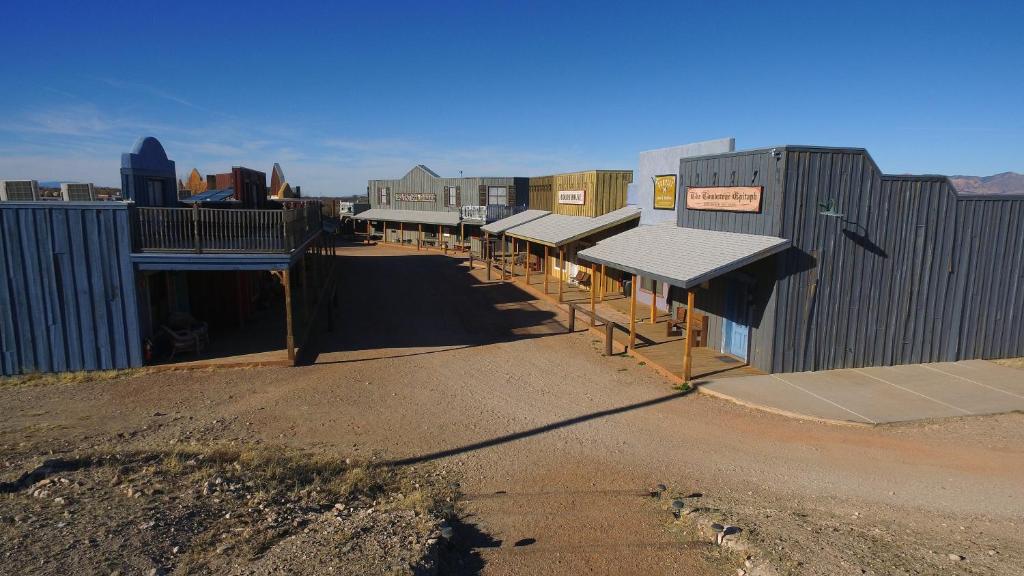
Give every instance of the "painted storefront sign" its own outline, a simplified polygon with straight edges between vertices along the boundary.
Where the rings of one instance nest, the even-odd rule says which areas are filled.
[[[578,191],[558,191],[558,204],[581,205],[585,205],[585,190],[580,190]]]
[[[398,201],[413,202],[436,202],[436,193],[400,193],[396,195]]]
[[[731,187],[687,187],[686,208],[693,210],[723,211],[740,212],[759,212],[761,208],[761,200],[763,187],[757,186],[735,186]]]
[[[655,177],[654,188],[654,208],[659,209],[674,210],[676,206],[676,174],[670,175],[660,175]]]

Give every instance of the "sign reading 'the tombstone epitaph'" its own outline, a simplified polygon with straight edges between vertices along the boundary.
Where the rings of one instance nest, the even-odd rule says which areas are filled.
[[[558,204],[585,205],[585,197],[586,193],[582,190],[577,191],[558,191]]]
[[[400,193],[395,195],[398,201],[409,202],[436,202],[436,193]]]
[[[721,211],[738,212],[760,212],[763,187],[759,186],[733,186],[729,187],[688,187],[686,195],[686,208],[693,210]]]

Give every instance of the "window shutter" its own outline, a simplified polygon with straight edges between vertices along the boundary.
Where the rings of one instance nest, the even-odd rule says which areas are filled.
[[[514,185],[510,185],[508,188],[507,197],[507,206],[516,206],[515,198],[516,200],[516,190]]]
[[[487,187],[484,185],[479,185],[479,197],[480,201],[479,205],[483,206],[487,206]]]
[[[456,207],[460,207],[460,209],[462,205],[461,198],[461,187],[456,185],[455,190]]]

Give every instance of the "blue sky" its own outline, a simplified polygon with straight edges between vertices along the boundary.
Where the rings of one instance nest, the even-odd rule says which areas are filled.
[[[444,175],[531,175],[591,168],[635,168],[639,151],[712,138],[735,136],[739,149],[791,143],[867,147],[884,171],[895,173],[989,174],[1009,170],[1024,172],[1024,8],[1016,2],[707,2],[396,2],[334,3],[184,2],[18,3],[5,6],[6,31],[0,38],[0,70],[7,86],[0,93],[0,178],[66,179],[118,185],[119,156],[142,134],[159,137],[183,176],[194,167],[207,174],[241,164],[269,172],[274,161],[281,162],[288,179],[309,194],[361,193],[369,178],[398,177],[419,162]]]

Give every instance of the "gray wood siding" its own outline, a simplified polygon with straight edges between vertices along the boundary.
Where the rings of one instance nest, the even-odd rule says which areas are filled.
[[[118,369],[142,366],[142,357],[134,277],[130,262],[131,242],[128,207],[121,203],[36,202],[38,203],[0,203],[0,374],[6,375],[37,372],[58,372]]]
[[[371,208],[381,208],[435,211],[454,211],[458,208],[445,206],[445,187],[456,186],[459,192],[459,205],[480,205],[480,187],[495,186],[503,186],[509,189],[509,205],[525,204],[528,200],[528,179],[517,177],[482,177],[448,178],[437,177],[417,165],[401,179],[377,180],[368,180],[368,189]],[[396,195],[405,193],[435,193],[435,202],[418,202],[398,201]],[[385,187],[389,189],[389,204],[380,205],[378,190]]]
[[[759,215],[690,211],[683,206],[678,219],[681,226],[778,236],[792,240],[794,247],[774,258],[773,270],[743,269],[758,279],[756,303],[762,321],[751,329],[751,364],[763,370],[786,372],[1024,355],[1024,197],[959,196],[945,176],[885,176],[864,149],[781,147],[773,150],[757,150],[681,161],[680,179],[685,185],[764,185],[763,209]],[[698,306],[712,314],[710,344],[718,345],[721,334],[720,293],[698,296]],[[821,215],[821,204],[832,202],[844,218]],[[711,283],[713,292],[722,292],[722,280]]]

